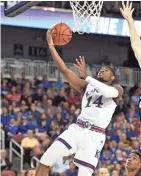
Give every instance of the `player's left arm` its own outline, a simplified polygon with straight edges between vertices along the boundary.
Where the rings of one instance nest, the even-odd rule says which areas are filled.
[[[87,75],[86,69],[85,66],[85,62],[84,57],[80,57],[80,60],[78,60],[76,59],[77,64],[74,64],[74,65],[79,71],[80,76],[88,83],[95,87],[97,90],[99,92],[104,96],[108,98],[111,98],[109,97],[113,98],[118,99],[122,97],[123,91],[122,87],[118,85],[110,86],[103,83],[94,78],[91,78],[93,77]]]
[[[85,80],[87,82],[94,86],[98,91],[99,92],[104,96],[107,98],[113,98],[118,99],[122,97],[123,91],[122,87],[119,85],[110,86],[105,84],[101,82],[96,79],[89,76],[87,76]]]
[[[127,20],[129,28],[130,34],[131,45],[135,55],[136,59],[137,59],[140,66],[141,68],[141,41],[139,36],[137,32],[135,27],[134,22],[132,15],[132,14],[134,10],[134,7],[132,10],[132,3],[130,3],[130,5],[128,0],[125,6],[124,2],[122,2],[122,8],[120,8],[120,12],[121,11],[123,17]]]

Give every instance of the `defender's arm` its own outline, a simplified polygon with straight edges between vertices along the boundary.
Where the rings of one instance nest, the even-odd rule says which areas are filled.
[[[134,23],[133,19],[132,19],[128,21],[128,23],[130,34],[131,45],[134,52],[135,56],[138,61],[140,67],[141,69],[141,41],[137,33]]]
[[[120,8],[120,10],[122,14],[123,17],[127,20],[129,28],[130,34],[131,45],[135,55],[136,59],[137,59],[140,66],[141,68],[141,41],[139,36],[137,32],[135,27],[133,17],[132,19],[132,14],[134,10],[134,7],[132,10],[132,3],[129,4],[128,0],[126,5],[126,7],[123,1],[122,4],[122,8]]]

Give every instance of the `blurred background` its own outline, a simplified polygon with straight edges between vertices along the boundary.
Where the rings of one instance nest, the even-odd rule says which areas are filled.
[[[25,170],[31,167],[36,168],[42,155],[51,144],[70,124],[75,122],[81,110],[81,101],[82,95],[72,89],[57,69],[51,57],[46,40],[46,31],[58,22],[64,22],[73,28],[73,19],[72,12],[69,1],[57,1],[39,2],[38,4],[18,15],[14,12],[15,17],[8,17],[6,10],[13,7],[17,1],[13,1],[9,4],[5,4],[1,1],[0,3],[1,7],[1,125],[1,168],[3,172],[7,171],[17,175],[23,175]],[[72,65],[79,56],[84,56],[87,64],[87,71],[89,75],[95,77],[100,67],[106,65],[112,66],[116,70],[117,81],[124,87],[124,95],[117,108],[112,121],[107,130],[107,139],[101,155],[97,170],[102,167],[108,168],[110,175],[125,176],[125,162],[129,154],[133,149],[141,152],[141,110],[138,103],[141,96],[141,71],[131,48],[128,27],[126,23],[122,18],[119,10],[121,2],[117,2],[105,1],[101,13],[101,24],[100,28],[91,30],[90,34],[79,35],[78,33],[74,33],[71,41],[68,45],[61,47],[57,47],[57,50],[69,68],[78,74]],[[72,162],[73,156],[65,157],[56,163],[51,169],[50,176],[77,176],[77,169]],[[141,1],[134,1],[133,6],[135,10],[133,15],[136,28],[141,37]]]

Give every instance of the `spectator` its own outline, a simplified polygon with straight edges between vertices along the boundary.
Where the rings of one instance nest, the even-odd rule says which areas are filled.
[[[41,83],[41,84],[45,89],[46,87],[46,89],[51,87],[51,82],[47,80],[47,75],[45,75],[44,74],[43,79]]]
[[[42,108],[41,103],[39,100],[36,105],[36,111],[38,111],[40,113],[44,113],[44,109]]]
[[[35,79],[33,79],[32,81],[31,79],[30,86],[33,91],[35,91],[36,87],[35,83]]]
[[[58,81],[55,82],[55,87],[57,88],[56,90],[58,93],[58,90],[62,88],[64,85],[64,83],[62,81],[61,76],[58,76]]]
[[[15,118],[11,118],[10,121],[9,125],[7,127],[8,136],[12,137],[13,136],[17,134],[18,130],[18,126],[16,122]]]
[[[6,95],[5,97],[2,93],[1,96],[1,107],[8,107],[9,102],[8,101],[6,97]]]
[[[51,111],[51,112],[55,112],[55,107],[53,105],[53,100],[49,98],[48,97],[45,109],[45,111],[46,113],[49,108]]]
[[[65,176],[77,176],[78,172],[78,169],[77,171],[75,164],[74,166],[73,162],[70,161],[69,166],[71,167],[65,172]]]
[[[130,100],[130,104],[133,105],[137,105],[138,107],[139,97],[140,93],[141,95],[141,87],[139,85],[135,85],[133,89],[132,88],[133,93]]]
[[[43,95],[42,98],[42,102],[41,102],[44,109],[45,109],[47,100],[47,95]]]
[[[33,100],[36,100],[41,101],[42,100],[42,96],[46,94],[45,93],[44,89],[42,85],[39,85],[37,91],[33,96]]]
[[[122,153],[122,151],[120,150],[116,150],[115,155],[115,156],[112,161],[112,163],[117,163],[123,160]]]
[[[17,111],[16,118],[17,125],[21,125],[20,124],[22,120],[22,113],[19,111],[18,113]]]
[[[51,175],[55,176],[59,175],[58,176],[61,174],[63,174],[67,169],[68,171],[70,167],[69,164],[69,160],[65,157],[60,159],[53,165]]]
[[[13,101],[11,105],[12,105],[12,109],[14,114],[15,114],[20,111],[20,107],[19,109],[17,102],[16,104],[16,101]]]
[[[32,103],[33,105],[34,103],[34,101],[32,96],[28,96],[27,101],[27,105],[29,110]]]
[[[8,80],[7,78],[9,86],[17,86],[17,82],[16,82],[13,72],[12,74],[11,72],[10,77]]]
[[[111,176],[120,176],[117,170],[113,170]]]
[[[136,140],[132,142],[132,149],[136,151],[141,152],[140,145],[139,141]]]
[[[40,145],[38,140],[35,138],[32,130],[28,130],[27,137],[23,138],[21,142],[21,145],[24,149],[24,162],[29,164],[30,166],[30,159],[31,161],[30,153],[33,149],[35,147]]]
[[[0,159],[1,163],[0,161],[1,165],[0,163],[1,171],[6,170],[11,170],[12,164],[7,157],[7,153],[6,150],[1,150],[0,152],[1,156],[0,154]]]
[[[139,114],[136,110],[135,105],[130,105],[130,107],[126,115],[127,120],[130,124],[131,122],[132,124],[133,118],[139,118]]]
[[[30,95],[30,90],[28,89],[24,89],[23,95],[21,97],[21,101],[24,100],[27,104],[28,102],[28,98]]]
[[[21,146],[24,148],[33,148],[38,145],[39,145],[39,141],[35,138],[34,137],[33,131],[32,130],[28,130],[27,137],[23,138],[21,142]]]
[[[46,92],[47,97],[50,99],[54,99],[54,95],[53,94],[52,89],[49,88]]]
[[[74,104],[78,102],[78,98],[75,94],[75,93],[74,89],[71,89],[70,92],[70,96],[68,96],[68,100],[67,98],[68,103],[72,104],[73,102]]]
[[[54,99],[53,105],[56,106],[60,105],[62,101],[63,102],[66,101],[65,93],[64,89],[62,89],[59,91],[59,95],[57,95]]]
[[[8,94],[9,90],[7,83],[7,80],[4,79],[2,82],[1,89],[1,93],[6,96]]]
[[[28,122],[27,117],[23,116],[22,119],[22,120],[19,126],[19,130],[18,130],[20,135],[21,133],[23,136],[27,136],[27,134],[28,130],[33,129],[34,129],[34,126],[30,123]]]
[[[126,125],[126,135],[128,140],[132,140],[136,139],[136,137],[137,135],[135,130],[134,129],[133,125],[132,125],[128,123]]]
[[[2,108],[1,121],[4,126],[8,126],[11,118],[11,116],[8,112],[8,109],[5,107]]]
[[[18,92],[17,94],[17,89],[14,85],[11,89],[11,92],[8,93],[7,98],[9,101],[14,101],[19,102],[21,97],[21,96]]]
[[[120,141],[123,142],[123,148],[127,149],[128,148],[129,148],[130,143],[127,139],[127,138],[126,134],[122,133],[120,137]]]
[[[29,124],[32,124],[30,125],[34,128],[33,129],[37,128],[38,124],[37,121],[33,116],[32,112],[29,111],[27,116],[27,120]]]
[[[35,103],[32,103],[30,107],[30,111],[29,111],[32,115],[37,123],[39,124],[40,119],[40,115],[41,115],[36,109]]]
[[[21,101],[20,108],[20,112],[21,112],[23,116],[27,116],[28,112],[28,108],[25,101],[23,101],[25,100]]]
[[[98,176],[109,176],[109,172],[107,168],[100,168],[98,172]]]
[[[51,124],[51,119],[49,118],[48,117],[47,114],[43,113],[41,114],[41,116],[40,116],[39,128],[42,132],[46,131],[44,129],[46,129],[47,130],[50,127],[50,124]],[[41,127],[41,128],[40,128]],[[44,128],[44,129],[43,128]]]

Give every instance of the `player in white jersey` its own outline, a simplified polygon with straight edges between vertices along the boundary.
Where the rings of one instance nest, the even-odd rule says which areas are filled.
[[[91,176],[95,169],[97,165],[99,159],[100,153],[104,145],[106,137],[105,132],[106,127],[108,126],[111,120],[113,114],[117,105],[116,104],[122,96],[123,90],[119,85],[111,85],[115,79],[115,75],[113,70],[109,67],[104,67],[100,70],[98,74],[97,79],[87,76],[85,69],[85,62],[83,57],[80,57],[80,61],[76,60],[77,64],[75,64],[79,71],[81,79],[74,74],[71,70],[67,68],[63,60],[61,59],[56,50],[53,43],[51,32],[52,31],[48,30],[47,35],[47,40],[53,58],[57,66],[60,71],[65,77],[73,88],[80,92],[84,94],[82,102],[81,112],[76,123],[69,126],[68,130],[62,133],[43,155],[40,161],[40,165],[37,170],[36,176],[45,176],[49,173],[49,169],[55,162],[55,161],[64,156],[75,154],[74,162],[79,168],[78,176]],[[83,92],[84,88],[86,90]]]
[[[139,65],[141,69],[141,42],[140,37],[139,37],[135,27],[133,17],[132,19],[132,14],[134,10],[134,7],[132,10],[132,3],[129,4],[129,1],[127,1],[126,7],[123,1],[122,4],[122,8],[120,8],[120,10],[122,14],[123,17],[127,20],[129,28],[130,34],[131,45],[134,52],[136,58],[139,64]]]

